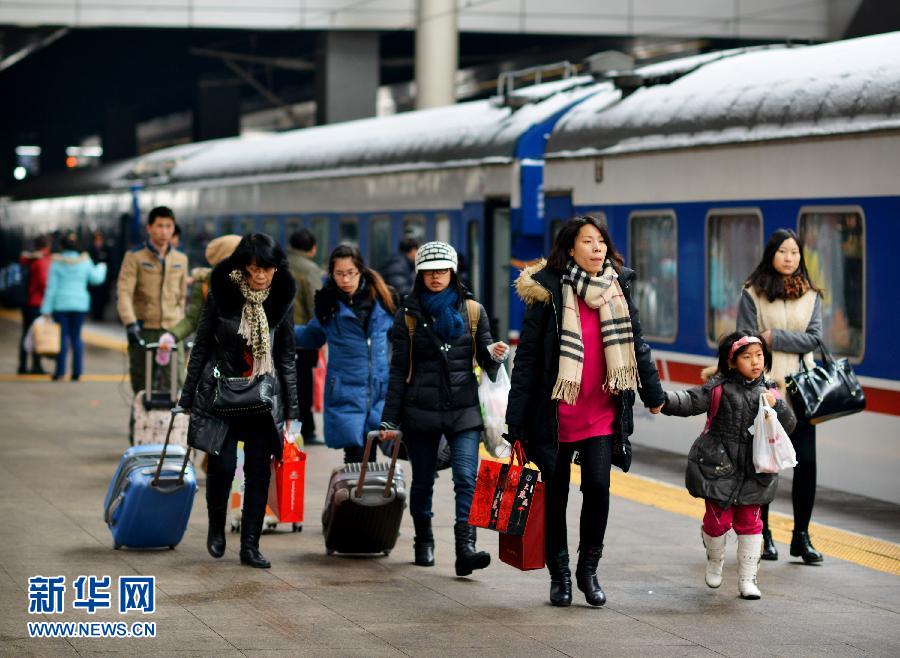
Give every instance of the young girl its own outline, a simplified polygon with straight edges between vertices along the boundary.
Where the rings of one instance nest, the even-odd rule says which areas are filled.
[[[758,335],[747,331],[737,331],[725,337],[718,346],[718,372],[702,386],[680,391],[668,391],[663,413],[680,417],[709,413],[707,428],[690,449],[685,483],[692,496],[705,499],[706,507],[701,533],[707,554],[706,584],[714,589],[721,585],[727,531],[733,527],[738,537],[738,572],[740,597],[747,599],[759,599],[761,594],[756,581],[762,545],[761,505],[772,502],[777,486],[777,474],[757,474],[753,466],[751,429],[759,409],[760,394],[764,394],[786,432],[791,433],[796,422],[795,416],[772,383],[765,379],[765,372],[771,367],[772,357],[766,342]]]

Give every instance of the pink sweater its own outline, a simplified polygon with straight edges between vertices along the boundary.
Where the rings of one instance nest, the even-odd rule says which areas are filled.
[[[578,297],[579,310],[584,348],[584,358],[580,390],[575,405],[570,405],[560,400],[558,409],[559,431],[559,442],[573,442],[593,437],[613,434],[616,406],[615,398],[603,387],[606,377],[606,365],[598,310],[589,308],[582,299]]]

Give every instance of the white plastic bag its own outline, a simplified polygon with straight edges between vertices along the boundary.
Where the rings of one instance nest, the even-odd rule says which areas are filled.
[[[797,462],[795,451],[787,434],[778,419],[775,411],[768,403],[764,393],[760,397],[759,410],[755,419],[754,425],[750,430],[753,436],[752,454],[754,466],[756,473],[777,473],[786,468],[796,466]]]
[[[491,382],[486,372],[482,372],[481,381],[479,385],[479,397],[484,425],[484,441],[486,449],[495,457],[501,457],[509,454],[509,444],[502,436],[505,430],[505,420],[508,398],[511,387],[509,377],[505,368],[501,365],[498,369],[495,382]]]

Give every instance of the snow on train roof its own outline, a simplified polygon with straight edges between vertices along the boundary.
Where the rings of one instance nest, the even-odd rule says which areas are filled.
[[[546,118],[588,92],[585,88],[593,83],[590,77],[579,77],[532,87],[522,92],[514,92],[525,104],[517,109],[484,100],[378,118],[371,118],[318,127],[290,131],[260,138],[218,140],[191,154],[175,165],[170,174],[171,180],[177,181],[269,175],[311,171],[329,171],[391,165],[464,161],[481,161],[492,158],[513,158],[516,141],[525,129]]]
[[[607,154],[649,150],[900,128],[900,32],[808,47],[785,47],[733,52],[704,64],[670,83],[640,88],[626,98],[612,102],[607,94],[600,94],[575,107],[558,123],[547,147],[548,154],[560,155]]]

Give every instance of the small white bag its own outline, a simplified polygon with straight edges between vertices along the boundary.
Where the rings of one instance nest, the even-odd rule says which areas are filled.
[[[483,436],[486,449],[495,457],[500,457],[509,454],[509,444],[502,436],[505,430],[505,419],[509,394],[511,387],[510,380],[505,367],[501,365],[498,369],[495,382],[491,382],[486,372],[482,372],[478,391],[484,426]]]
[[[750,430],[753,436],[752,454],[754,466],[756,473],[777,473],[783,469],[796,466],[797,462],[795,451],[787,434],[778,419],[775,410],[771,407],[764,394],[760,396],[759,410],[755,419],[754,425]]]

